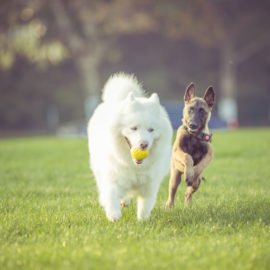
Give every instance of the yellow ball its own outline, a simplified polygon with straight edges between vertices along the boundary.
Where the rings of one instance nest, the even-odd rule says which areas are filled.
[[[137,160],[142,160],[148,156],[149,154],[149,150],[144,150],[136,148],[137,149],[131,149],[130,152],[132,157]]]

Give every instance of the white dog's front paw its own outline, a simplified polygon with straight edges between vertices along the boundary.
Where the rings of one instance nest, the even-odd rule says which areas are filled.
[[[149,218],[151,214],[151,212],[154,206],[155,202],[155,200],[156,196],[152,194],[152,196],[146,197],[139,197],[137,201],[137,219],[140,220],[145,220]]]
[[[148,214],[139,214],[138,213],[137,218],[139,221],[143,221],[146,220],[150,218],[150,213]]]
[[[120,220],[121,215],[121,211],[107,211],[106,214],[108,220],[112,222],[116,222],[119,218]]]
[[[146,220],[150,218],[151,213],[150,209],[140,209],[140,207],[137,211],[137,219],[140,221]]]

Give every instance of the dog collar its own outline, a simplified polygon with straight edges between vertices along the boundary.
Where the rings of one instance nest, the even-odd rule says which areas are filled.
[[[202,132],[201,132],[197,134],[190,133],[187,127],[188,126],[183,125],[182,127],[191,135],[195,136],[198,139],[205,142],[211,142],[212,140],[212,135],[210,132],[210,134]]]
[[[212,134],[209,134],[201,132],[202,133],[197,134],[196,137],[201,140],[207,142],[211,142],[212,140]]]

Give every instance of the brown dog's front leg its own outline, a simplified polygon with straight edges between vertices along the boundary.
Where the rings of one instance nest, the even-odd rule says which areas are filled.
[[[209,148],[207,153],[201,161],[195,166],[194,167],[194,178],[198,178],[202,173],[203,171],[208,165],[211,161],[213,157],[213,150],[212,145],[209,144]]]
[[[188,154],[182,151],[176,151],[174,155],[174,164],[175,166],[179,171],[184,173],[186,183],[188,184],[186,185],[191,185],[194,177],[194,172],[193,161],[192,157]]]
[[[193,181],[194,175],[193,159],[192,158],[189,154],[185,154],[184,157],[183,162],[184,160],[184,173],[186,182],[188,186],[191,186]]]
[[[196,165],[193,167],[194,171],[192,182],[190,183],[187,182],[188,185],[187,190],[185,194],[185,201],[186,205],[190,205],[192,200],[192,195],[195,191],[196,192],[200,185],[202,176],[201,175],[203,171],[208,165],[212,159],[213,157],[213,149],[211,145],[209,145],[209,149],[207,153],[203,159]]]
[[[172,165],[171,168],[170,176],[169,187],[169,193],[168,198],[166,204],[166,208],[168,209],[173,207],[174,203],[175,195],[177,191],[177,189],[181,181],[181,172],[178,170]]]
[[[196,192],[200,185],[201,181],[201,176],[196,177],[198,178],[194,178],[192,185],[187,187],[187,190],[185,194],[185,202],[186,206],[189,206],[191,204],[192,200],[192,195],[195,191]]]

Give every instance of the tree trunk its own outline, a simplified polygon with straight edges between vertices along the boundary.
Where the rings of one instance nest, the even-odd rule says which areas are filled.
[[[82,87],[84,88],[85,106],[85,115],[87,121],[91,115],[98,104],[100,100],[101,91],[100,76],[99,70],[100,64],[100,57],[93,51],[76,58],[76,64],[80,74],[81,78]]]
[[[219,117],[226,122],[229,127],[238,127],[238,120],[237,97],[237,90],[236,71],[236,67],[234,61],[234,53],[232,47],[230,43],[226,43],[221,49],[221,63],[220,86],[220,100],[218,105],[218,109]]]
[[[106,41],[99,40],[95,25],[90,23],[86,25],[82,23],[82,32],[84,32],[84,36],[80,35],[76,30],[76,27],[71,19],[67,10],[68,9],[67,5],[64,5],[64,1],[52,1],[51,6],[55,16],[56,22],[60,31],[60,33],[70,51],[71,56],[74,60],[80,75],[83,88],[84,88],[85,106],[85,116],[87,121],[91,116],[100,99],[100,94],[101,88],[100,84],[99,67],[104,55],[106,47]]]

